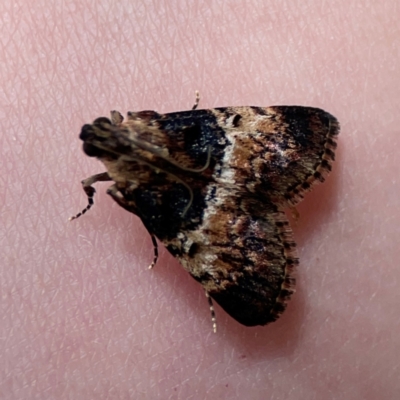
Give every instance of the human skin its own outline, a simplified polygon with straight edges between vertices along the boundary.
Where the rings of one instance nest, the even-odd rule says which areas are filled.
[[[366,1],[320,3],[316,0],[298,1],[196,2],[118,2],[72,1],[59,6],[45,1],[6,1],[0,3],[1,26],[0,146],[2,155],[1,247],[0,398],[5,399],[214,399],[218,398],[241,399],[395,399],[399,392],[400,328],[400,245],[400,190],[398,166],[399,125],[400,6],[395,0],[382,2]],[[115,108],[121,111],[153,109],[163,113],[191,108],[195,90],[201,91],[200,108],[233,105],[301,104],[323,108],[337,117],[342,125],[334,170],[325,183],[315,188],[298,208],[301,217],[293,225],[300,261],[297,276],[297,291],[280,320],[265,327],[248,328],[240,325],[216,306],[218,333],[213,334],[207,301],[201,288],[160,245],[160,257],[153,271],[146,270],[153,257],[151,240],[139,219],[117,206],[105,193],[108,184],[98,184],[94,208],[83,217],[70,223],[66,220],[87,204],[79,181],[104,169],[103,165],[83,154],[78,136],[81,126]]]

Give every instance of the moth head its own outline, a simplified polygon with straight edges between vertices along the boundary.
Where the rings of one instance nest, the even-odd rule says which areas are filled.
[[[82,128],[79,137],[84,143],[83,146],[83,152],[90,157],[101,157],[105,154],[104,150],[95,145],[95,143],[103,143],[109,138],[112,127],[112,123],[108,118],[104,117],[100,117],[95,120],[92,124],[85,124]]]

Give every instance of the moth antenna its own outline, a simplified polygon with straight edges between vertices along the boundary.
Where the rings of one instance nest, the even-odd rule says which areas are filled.
[[[205,294],[207,298],[209,304],[211,315],[211,319],[213,326],[213,332],[216,333],[217,331],[216,317],[214,308],[211,296],[209,294],[206,290],[205,293]]]
[[[149,265],[148,269],[152,269],[155,265],[158,259],[159,254],[158,251],[158,244],[156,238],[154,234],[150,234],[153,246],[154,254],[152,263]]]
[[[208,147],[207,158],[206,162],[204,166],[200,168],[192,168],[183,166],[172,158],[166,156],[162,154],[162,149],[156,147],[148,143],[139,140],[131,139],[132,143],[137,147],[142,150],[147,151],[152,154],[179,168],[180,170],[189,172],[198,173],[202,172],[208,168],[210,164],[211,158],[211,146]],[[107,147],[102,145],[100,141],[93,140],[93,145],[110,153],[124,156],[124,154],[114,151]]]
[[[196,110],[199,104],[200,98],[199,92],[197,89],[195,92],[195,102],[193,106],[192,105],[192,110]]]
[[[204,166],[198,169],[191,168],[182,166],[176,161],[171,158],[169,158],[160,155],[161,158],[175,166],[181,170],[184,171],[196,173],[200,173],[204,171],[209,167],[211,159],[211,146],[208,146],[207,157],[207,158],[206,162]]]
[[[200,168],[192,168],[183,166],[172,158],[166,156],[162,154],[163,150],[162,148],[159,148],[149,143],[131,138],[132,143],[137,147],[142,150],[147,151],[152,154],[158,157],[175,166],[183,171],[191,172],[196,173],[201,173],[209,167],[211,159],[211,152],[212,148],[209,145],[207,152],[207,158],[206,162],[204,166]],[[112,125],[122,122],[123,118],[121,114],[117,111],[112,111],[111,114],[112,121]],[[125,155],[118,152],[114,152],[109,148],[103,147],[101,143],[93,139],[93,145],[108,152],[113,153],[117,155]],[[104,133],[97,129],[97,133],[101,136],[104,136]]]
[[[183,166],[172,158],[166,156],[162,154],[162,149],[156,148],[150,144],[132,139],[132,142],[139,148],[146,151],[150,152],[151,154],[155,155],[184,171],[196,173],[202,172],[208,168],[210,164],[211,156],[211,146],[208,147],[207,159],[206,163],[203,167],[199,168],[192,168]]]
[[[131,160],[135,161],[140,164],[145,165],[157,172],[161,172],[166,174],[170,176],[175,180],[183,185],[188,190],[189,194],[189,199],[188,203],[185,207],[180,217],[184,217],[191,206],[193,202],[194,198],[193,190],[191,188],[187,183],[176,175],[168,171],[158,167],[154,166],[154,165],[139,158],[129,156],[128,159]],[[120,158],[123,159],[124,155]]]
[[[208,147],[207,159],[205,164],[202,168],[195,170],[197,169],[187,169],[184,167],[179,167],[183,170],[186,170],[192,172],[199,173],[204,171],[209,167],[211,159],[211,146]]]
[[[180,182],[187,188],[189,192],[190,198],[188,203],[184,209],[181,215],[182,219],[184,217],[190,208],[193,202],[194,196],[193,191],[188,184],[187,184],[183,181]]]
[[[207,158],[206,162],[204,166],[198,169],[190,168],[189,167],[185,167],[176,162],[175,160],[164,157],[162,158],[164,159],[180,169],[184,171],[196,173],[200,173],[204,171],[209,167],[211,159],[211,146],[208,146],[207,157]]]
[[[184,217],[189,209],[193,202],[194,196],[193,191],[188,184],[176,175],[168,171],[161,168],[157,167],[150,163],[139,158],[130,156],[122,155],[120,160],[125,159],[135,161],[141,164],[146,165],[152,169],[158,172],[162,172],[174,178],[178,182],[185,186],[189,193],[190,198],[187,205],[182,212],[181,217]],[[120,155],[120,153],[112,151],[99,143],[101,142],[93,141],[95,146],[108,152]],[[107,175],[108,179],[106,180],[112,180]]]

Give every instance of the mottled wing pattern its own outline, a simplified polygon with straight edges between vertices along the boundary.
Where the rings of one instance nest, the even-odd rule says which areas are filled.
[[[128,113],[128,119],[124,122],[122,116],[114,113],[111,120],[101,118],[82,128],[81,136],[86,154],[99,158],[107,168],[106,177],[115,182],[109,192],[119,205],[139,216],[150,233],[158,237],[173,255],[179,259],[184,267],[231,316],[244,325],[263,325],[277,319],[294,289],[293,269],[298,262],[291,230],[283,210],[286,206],[295,206],[316,183],[322,182],[331,169],[339,126],[334,117],[320,109],[294,106],[275,106],[266,108],[254,107],[232,107],[161,114],[151,111]],[[85,192],[94,193],[93,188],[85,187]],[[91,185],[96,179],[89,178],[86,182]]]
[[[227,183],[232,182],[232,170],[235,181],[245,185],[248,191],[260,197],[264,197],[280,207],[293,206],[301,201],[305,193],[311,189],[316,183],[323,182],[327,174],[331,171],[339,128],[337,119],[321,109],[297,106],[274,106],[265,108],[257,107],[231,107],[212,110],[219,121],[219,125],[225,127],[228,138],[233,145],[227,149],[223,177],[228,176]]]
[[[184,267],[225,310],[236,320],[247,326],[262,325],[274,321],[285,308],[285,303],[293,292],[294,282],[292,275],[293,270],[298,261],[290,227],[284,213],[272,204],[265,203],[260,206],[257,199],[233,195],[223,187],[216,187],[214,192],[216,196],[208,197],[207,206],[202,221],[194,230],[181,232],[175,239],[163,241],[168,249],[178,258]]]
[[[173,240],[164,242],[170,250],[191,274],[220,305],[234,318],[245,325],[263,325],[277,319],[294,290],[293,270],[298,261],[291,229],[282,210],[285,206],[297,204],[315,183],[322,182],[331,169],[338,130],[338,124],[335,118],[322,110],[303,107],[276,106],[267,108],[251,107],[235,107],[210,110],[216,118],[218,129],[222,128],[226,139],[224,143],[224,157],[218,161],[213,173],[213,184],[208,186],[206,207],[202,216],[202,223],[192,231],[184,231]],[[182,120],[173,115],[172,119]]]

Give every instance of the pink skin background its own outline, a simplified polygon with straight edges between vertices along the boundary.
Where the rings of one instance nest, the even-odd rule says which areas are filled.
[[[400,143],[400,3],[395,0],[381,1],[214,1],[188,2],[183,0],[154,2],[94,0],[64,2],[4,0],[0,3],[1,36],[0,91],[1,206],[0,398],[6,399],[396,399],[400,392],[400,227],[399,147]],[[212,332],[208,306],[202,289],[160,245],[161,256],[153,271],[146,270],[153,257],[151,240],[139,219],[119,207],[105,193],[108,183],[98,183],[94,209],[82,218],[70,223],[67,218],[81,210],[87,203],[79,181],[104,169],[101,163],[84,155],[78,137],[82,125],[115,109],[122,111],[150,109],[167,112],[190,109],[197,89],[201,94],[200,108],[234,105],[306,105],[324,108],[338,118],[342,127],[334,170],[325,184],[317,187],[298,208],[301,216],[294,228],[300,258],[297,291],[281,319],[269,327],[244,328],[216,306],[218,334]]]

